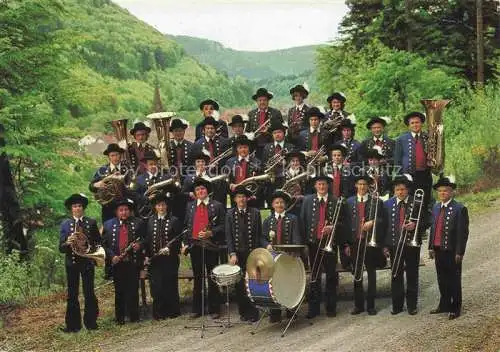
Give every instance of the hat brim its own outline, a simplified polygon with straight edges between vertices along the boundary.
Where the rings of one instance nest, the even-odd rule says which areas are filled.
[[[211,186],[210,182],[204,179],[200,179],[193,182],[190,192],[194,192],[196,188],[202,186],[206,188],[208,193],[211,193]]]
[[[184,130],[188,128],[188,125],[183,123],[179,124],[177,124],[169,126],[171,127],[169,128],[173,131],[177,129],[182,129]]]
[[[286,205],[288,205],[290,204],[292,200],[290,196],[290,195],[283,191],[279,190],[277,190],[271,195],[270,200],[271,204],[275,199],[280,198],[281,198],[285,201]]]
[[[103,153],[103,155],[107,156],[111,153],[113,152],[117,152],[121,154],[125,152],[125,150],[124,149],[120,147],[121,148],[109,150],[107,148]]]
[[[292,97],[295,93],[299,93],[305,98],[307,98],[309,93],[304,87],[292,87],[289,92]]]
[[[376,123],[381,123],[384,127],[388,124],[387,123],[384,119],[378,118],[372,118],[367,122],[366,127],[367,129],[371,129],[372,125]]]
[[[273,98],[273,94],[272,94],[268,92],[264,93],[256,94],[255,93],[252,97],[252,98],[255,102],[259,97],[265,97],[270,100]]]
[[[240,124],[244,125],[248,122],[244,120],[240,120],[242,121],[233,121],[235,122],[231,121],[229,124],[228,122],[228,126],[232,126],[236,124]]]
[[[285,157],[288,163],[293,157],[299,158],[301,164],[305,163],[305,156],[302,152],[294,151],[286,154]]]
[[[404,121],[405,125],[409,126],[409,121],[412,117],[416,117],[420,119],[422,123],[425,123],[426,118],[425,115],[419,112],[411,112],[404,117]]]
[[[347,154],[347,148],[340,145],[332,145],[328,150],[328,154],[330,158],[331,156],[331,152],[335,150],[341,151],[344,158]]]
[[[150,128],[146,126],[147,127],[135,128],[131,129],[130,132],[131,135],[136,135],[134,134],[138,131],[146,131],[147,134],[151,133],[151,128]]]
[[[433,185],[433,189],[436,190],[440,187],[449,187],[453,189],[454,191],[457,187],[458,186],[454,183],[446,182],[437,182],[437,183]]]
[[[346,101],[346,98],[341,95],[337,93],[331,95],[327,98],[327,102],[330,104],[334,99],[341,101],[343,103],[347,102]]]
[[[250,191],[243,187],[237,187],[231,194],[233,198],[237,195],[240,194],[242,194],[246,196],[247,197],[251,197],[253,195]]]
[[[133,210],[135,205],[133,202],[129,202],[126,198],[125,200],[119,200],[115,202],[114,206],[114,210],[116,211],[118,207],[125,205],[129,207],[129,209]]]
[[[218,111],[220,107],[219,108],[219,104],[215,101],[211,99],[207,99],[209,100],[205,100],[200,103],[199,108],[201,110],[203,110],[203,107],[206,105],[212,105],[214,109],[214,110]]]
[[[67,198],[64,204],[67,209],[70,209],[73,204],[82,204],[83,208],[85,208],[87,207],[89,202],[88,198],[82,196],[78,194],[73,194],[75,195],[71,195],[68,199]]]

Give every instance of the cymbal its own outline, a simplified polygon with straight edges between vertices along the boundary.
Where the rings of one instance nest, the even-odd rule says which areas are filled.
[[[257,248],[252,251],[248,257],[246,266],[247,268],[248,277],[251,279],[256,279],[260,281],[268,281],[272,277],[273,271],[274,260],[272,255],[267,249],[261,248]]]

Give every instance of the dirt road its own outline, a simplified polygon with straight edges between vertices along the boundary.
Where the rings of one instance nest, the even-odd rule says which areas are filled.
[[[360,315],[352,316],[348,313],[352,307],[351,292],[351,279],[347,274],[343,275],[340,291],[346,290],[338,305],[336,318],[318,317],[311,326],[305,317],[306,309],[304,304],[300,317],[284,338],[280,337],[280,325],[269,325],[267,320],[263,322],[256,335],[250,335],[252,327],[245,325],[234,326],[220,335],[218,329],[209,329],[202,340],[198,331],[184,329],[184,325],[193,323],[184,317],[151,325],[148,329],[139,329],[128,336],[120,336],[119,341],[99,345],[106,351],[194,351],[367,351],[497,351],[500,347],[500,278],[498,262],[500,257],[500,218],[497,212],[492,211],[472,219],[470,238],[463,265],[463,313],[459,319],[449,322],[446,315],[430,315],[429,311],[437,305],[438,295],[434,264],[427,259],[427,251],[422,248],[422,255],[427,265],[420,270],[420,294],[418,315],[410,316],[405,312],[395,316],[390,315],[390,299],[388,295],[390,283],[388,272],[379,272],[378,287],[381,297],[375,301],[379,312],[377,316]],[[232,304],[232,318],[237,319],[237,312]]]

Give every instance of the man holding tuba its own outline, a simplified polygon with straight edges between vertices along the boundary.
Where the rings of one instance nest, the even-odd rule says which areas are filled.
[[[151,133],[151,129],[142,122],[137,122],[130,131],[130,134],[133,136],[134,140],[127,146],[128,150],[128,154],[130,157],[130,165],[133,171],[137,174],[141,174],[145,172],[146,168],[145,162],[143,161],[145,153],[149,151],[154,151],[154,147],[147,142]]]
[[[85,306],[83,320],[85,327],[89,330],[93,330],[97,329],[97,325],[96,321],[98,308],[97,303],[97,299],[94,292],[94,270],[95,262],[91,259],[79,255],[76,253],[86,253],[95,249],[100,242],[100,237],[96,220],[83,215],[88,204],[88,198],[82,194],[73,194],[65,201],[65,205],[71,215],[61,223],[59,248],[60,252],[65,254],[65,262],[67,281],[67,304],[65,320],[67,326],[62,330],[65,332],[78,332],[81,328],[81,318],[80,307],[78,298],[79,286],[79,280],[81,275],[83,289]]]

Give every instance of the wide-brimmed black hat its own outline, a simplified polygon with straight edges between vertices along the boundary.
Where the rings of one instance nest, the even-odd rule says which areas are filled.
[[[154,206],[160,202],[164,201],[169,207],[172,200],[172,196],[171,195],[164,192],[158,192],[151,200],[150,198],[150,203]]]
[[[452,187],[450,188],[455,189],[456,189],[457,186],[453,177],[449,176],[445,177],[444,176],[440,176],[439,180],[433,185],[433,189],[435,189],[435,190],[442,186]]]
[[[85,208],[88,206],[89,200],[84,194],[80,193],[75,193],[77,194],[73,194],[65,200],[64,204],[67,209],[70,209],[73,204],[82,204],[83,208]]]
[[[286,134],[287,127],[288,126],[286,126],[280,122],[273,122],[268,129],[268,132],[271,133],[276,130],[281,130],[285,132]]]
[[[151,150],[147,150],[144,154],[144,155],[141,161],[153,160],[157,160],[156,161],[160,159],[155,152]]]
[[[420,118],[421,122],[424,123],[426,119],[426,116],[422,113],[414,111],[409,113],[404,117],[404,121],[405,125],[409,125],[409,119],[413,117],[417,117]]]
[[[235,115],[231,118],[231,122],[227,125],[232,126],[236,124],[241,124],[243,125],[247,123],[247,121],[245,121],[241,115]]]
[[[291,203],[291,195],[286,192],[280,189],[278,189],[272,193],[270,199],[269,199],[271,204],[273,200],[277,198],[282,198],[287,206],[288,205]]]
[[[246,196],[247,197],[251,197],[253,194],[244,186],[238,186],[231,192],[232,196],[233,197],[234,197],[239,194],[242,194]]]
[[[267,97],[270,101],[273,97],[273,94],[270,92],[265,88],[259,88],[256,92],[252,97],[253,100],[257,100],[257,98],[262,97]]]
[[[338,143],[331,145],[328,149],[328,155],[331,156],[331,152],[335,150],[341,151],[341,152],[344,157],[346,156],[348,152],[347,148],[343,145],[339,143]]]
[[[321,173],[311,178],[310,182],[314,185],[317,181],[324,180],[328,182],[329,183],[333,182],[332,181],[331,177],[323,173]]]
[[[211,117],[206,117],[200,124],[201,127],[205,127],[207,125],[211,125],[215,127],[219,126],[218,125],[218,122],[214,118],[210,116]]]
[[[305,164],[305,156],[302,152],[298,151],[290,151],[292,152],[288,152],[285,156],[287,162],[288,162],[294,157],[300,158],[299,159],[301,164]]]
[[[125,151],[124,149],[119,146],[119,145],[115,143],[112,143],[108,145],[106,149],[103,153],[103,154],[107,156],[108,155],[112,152],[124,153]]]
[[[291,93],[289,94],[293,96],[294,93],[301,93],[304,98],[308,98],[307,97],[309,93],[307,89],[302,85],[299,84],[291,88],[289,92]]]
[[[218,111],[219,109],[219,105],[215,100],[211,99],[208,99],[204,100],[200,103],[199,108],[201,110],[203,110],[203,107],[206,105],[212,105],[214,109],[214,110]]]
[[[311,107],[305,114],[305,118],[307,121],[313,116],[317,117],[321,120],[324,119],[324,115],[320,110],[318,107]]]
[[[383,148],[374,146],[373,148],[363,147],[361,151],[361,154],[367,159],[376,159],[380,160],[385,158],[385,156],[382,151],[382,149]]]
[[[246,145],[252,148],[254,144],[253,145],[253,141],[249,139],[246,135],[242,135],[237,137],[236,137],[233,142],[233,147],[236,148],[240,145]]]
[[[413,179],[411,175],[407,174],[402,174],[404,175],[398,175],[393,179],[391,183],[393,187],[397,185],[403,184],[409,187],[412,185],[413,181]]]
[[[356,124],[352,122],[349,118],[346,118],[341,121],[338,128],[341,132],[342,128],[349,128],[353,130],[355,129]]]
[[[193,181],[192,187],[191,188],[191,192],[195,192],[193,191],[197,188],[195,187],[204,186],[209,194],[211,191],[211,184],[209,181],[202,177],[196,177]]]
[[[201,152],[196,152],[191,155],[190,158],[193,163],[197,160],[204,160],[207,165],[210,161],[210,156],[207,155]]]
[[[387,121],[384,119],[380,117],[371,117],[369,121],[367,122],[366,127],[367,129],[371,129],[371,126],[376,123],[381,123],[384,127],[387,125]]]
[[[130,134],[133,135],[138,131],[142,131],[141,130],[146,131],[146,133],[150,133],[151,132],[151,128],[147,126],[142,122],[139,122],[135,123],[133,128],[130,130]]]
[[[339,92],[334,92],[327,98],[327,102],[330,104],[332,100],[336,99],[337,100],[342,101],[340,102],[344,103],[346,102],[346,98],[344,94]]]
[[[356,183],[360,180],[364,180],[368,182],[369,184],[374,181],[373,180],[366,172],[362,172],[358,175],[354,176],[354,182]]]
[[[185,123],[180,119],[173,119],[171,122],[170,126],[170,130],[181,129],[187,129],[188,125]]]
[[[123,198],[119,199],[118,198],[115,202],[114,200],[114,207],[115,211],[119,206],[123,205],[127,205],[132,211],[134,209],[135,203],[134,201],[128,198]]]

